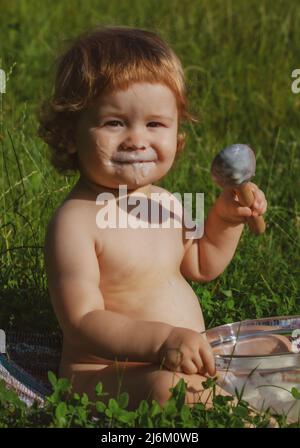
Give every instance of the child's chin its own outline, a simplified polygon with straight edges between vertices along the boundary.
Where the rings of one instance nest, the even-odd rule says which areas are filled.
[[[124,180],[119,181],[119,185],[124,185],[126,186],[128,190],[136,189],[141,187],[146,186],[156,181],[156,180],[157,179],[152,176],[149,175],[142,178],[137,177],[136,179],[128,178],[124,177]]]

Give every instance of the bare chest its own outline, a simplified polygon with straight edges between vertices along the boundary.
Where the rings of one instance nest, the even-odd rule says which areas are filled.
[[[182,233],[180,229],[161,229],[107,229],[101,232],[96,241],[99,248],[101,244],[101,252],[98,257],[99,268],[101,273],[101,282],[103,288],[118,284],[122,279],[122,284],[138,285],[140,283],[152,283],[160,277],[162,273],[167,274],[174,274],[179,272],[181,263],[184,253],[184,247],[182,239]]]
[[[100,272],[100,288],[107,297],[115,297],[120,293],[133,292],[140,288],[156,285],[159,287],[159,281],[163,278],[180,277],[180,267],[185,251],[183,232],[181,224],[181,211],[171,205],[166,201],[157,208],[157,201],[151,198],[145,202],[147,213],[142,213],[132,220],[136,206],[130,207],[129,200],[125,207],[118,201],[109,200],[102,204],[95,200],[81,202],[81,212],[78,218],[78,225],[82,225],[82,231],[88,231],[95,242],[95,249]],[[161,191],[155,187],[154,192]]]

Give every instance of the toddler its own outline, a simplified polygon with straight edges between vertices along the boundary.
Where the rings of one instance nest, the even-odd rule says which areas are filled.
[[[51,300],[63,334],[63,346],[59,376],[70,378],[74,391],[87,393],[91,400],[95,400],[95,386],[101,381],[108,399],[126,390],[130,395],[129,409],[135,409],[142,399],[155,400],[162,404],[171,396],[170,390],[182,377],[188,385],[186,403],[190,405],[209,398],[202,385],[207,376],[215,375],[214,357],[210,346],[202,333],[205,328],[199,301],[187,280],[207,283],[222,273],[233,257],[247,217],[261,215],[266,211],[266,200],[262,191],[252,183],[255,201],[251,209],[240,205],[231,190],[224,190],[208,213],[202,237],[188,238],[182,213],[170,213],[170,225],[164,227],[160,214],[155,226],[147,226],[153,219],[149,211],[141,217],[135,216],[135,225],[123,225],[137,201],[144,197],[144,204],[153,205],[155,194],[173,195],[155,184],[170,170],[178,152],[184,147],[184,137],[178,129],[184,120],[194,120],[188,111],[183,71],[180,61],[170,47],[152,31],[123,27],[103,27],[83,34],[72,42],[58,60],[54,95],[41,109],[39,134],[50,147],[53,165],[62,173],[70,170],[79,172],[78,181],[52,216],[47,229],[45,244],[45,260]],[[106,215],[112,210],[116,212],[116,219]],[[120,186],[126,191],[119,197]]]

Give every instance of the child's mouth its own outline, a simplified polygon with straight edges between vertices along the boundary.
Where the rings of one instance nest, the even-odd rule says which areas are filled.
[[[116,163],[120,165],[128,165],[141,164],[145,164],[154,163],[157,161],[151,160],[129,160],[127,161],[115,161],[112,163]]]
[[[154,150],[149,148],[148,150],[130,152],[122,151],[118,152],[111,160],[115,163],[125,164],[142,163],[156,162],[157,160],[157,156]]]
[[[113,162],[114,167],[115,166],[117,170],[123,170],[123,169],[127,171],[127,166],[131,174],[133,173],[137,180],[140,176],[144,177],[148,176],[149,172],[155,167],[156,161],[151,160],[147,161],[143,161],[131,160],[132,161]]]

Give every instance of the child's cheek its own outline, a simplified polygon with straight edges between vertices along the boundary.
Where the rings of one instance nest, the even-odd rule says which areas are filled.
[[[108,135],[103,133],[98,134],[94,135],[93,141],[94,147],[99,153],[106,157],[111,157],[113,153],[117,151],[119,143],[118,138],[115,136]]]
[[[173,153],[176,153],[177,145],[177,134],[176,136],[168,134],[164,134],[162,135],[157,137],[157,145],[161,153],[162,153],[167,157],[173,157]]]

